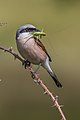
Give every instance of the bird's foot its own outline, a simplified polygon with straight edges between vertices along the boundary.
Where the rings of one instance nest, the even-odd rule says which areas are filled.
[[[31,75],[34,80],[36,77],[36,72],[35,71],[30,73],[33,75]]]
[[[35,76],[35,72],[31,72],[32,75],[31,75],[33,79],[37,78]]]
[[[39,76],[40,75],[34,72],[32,72],[32,78],[33,78],[35,83],[40,84]]]
[[[27,60],[24,60],[22,64],[26,70],[27,65],[28,67],[32,64]]]

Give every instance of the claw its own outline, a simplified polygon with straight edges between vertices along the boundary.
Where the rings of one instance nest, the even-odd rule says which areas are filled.
[[[35,72],[31,72],[31,76],[34,80],[35,78]]]
[[[32,64],[27,60],[24,60],[22,64],[26,70],[27,65],[28,67]]]

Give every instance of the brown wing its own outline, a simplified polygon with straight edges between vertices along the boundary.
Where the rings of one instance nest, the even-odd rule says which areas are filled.
[[[41,41],[39,39],[35,38],[36,43],[44,50],[42,51],[46,51],[45,52],[49,58],[50,63],[52,61],[51,58],[48,53]]]

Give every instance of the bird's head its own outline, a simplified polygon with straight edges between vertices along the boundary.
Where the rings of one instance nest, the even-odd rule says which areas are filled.
[[[34,26],[30,24],[27,24],[22,26],[17,30],[16,35],[16,41],[20,35],[21,36],[23,37],[23,38],[31,36],[45,36],[45,33],[42,31],[41,31]]]

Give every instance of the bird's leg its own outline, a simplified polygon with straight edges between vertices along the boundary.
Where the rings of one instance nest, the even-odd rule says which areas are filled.
[[[27,61],[29,60],[24,60],[22,64],[26,70],[26,67],[31,65],[31,62]]]
[[[40,63],[34,72],[33,76],[34,78],[34,74],[36,74],[39,69],[41,65],[41,63]],[[39,83],[37,82],[39,81],[34,79],[34,82],[37,83]]]
[[[39,69],[41,65],[41,63],[40,63],[34,72],[34,73],[38,73],[37,72]]]

